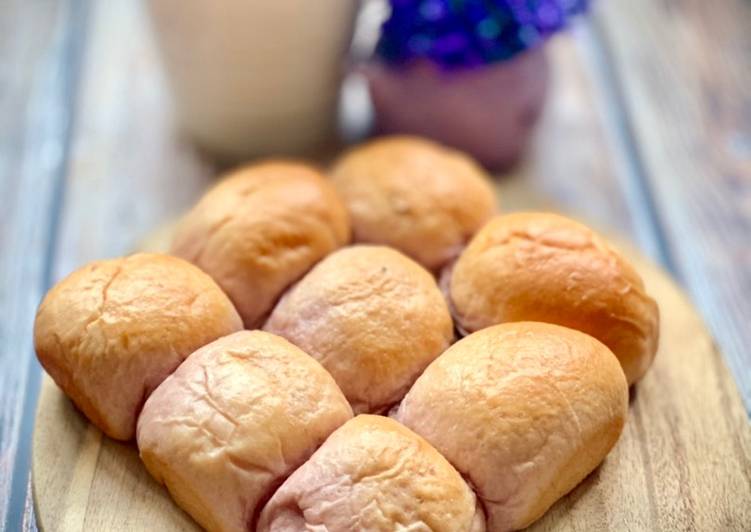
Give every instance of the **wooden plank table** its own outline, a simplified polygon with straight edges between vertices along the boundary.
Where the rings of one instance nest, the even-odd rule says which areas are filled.
[[[713,332],[749,409],[751,400],[751,256],[751,3],[741,0],[712,3],[699,1],[611,0],[597,4],[592,18],[550,45],[555,75],[550,101],[528,160],[508,183],[525,182],[524,189],[607,230],[631,239],[682,281]],[[5,319],[0,322],[0,524],[8,530],[37,529],[28,496],[29,447],[40,374],[31,345],[31,328],[36,305],[49,285],[85,261],[126,253],[152,228],[176,215],[192,202],[217,171],[176,130],[140,3],[75,0],[8,0],[0,4],[0,199],[0,308]]]

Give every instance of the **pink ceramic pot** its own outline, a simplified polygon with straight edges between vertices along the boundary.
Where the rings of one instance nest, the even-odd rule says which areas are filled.
[[[418,61],[405,66],[396,66],[379,63],[368,64],[366,71],[376,115],[376,127],[379,133],[405,133],[425,136],[467,152],[491,169],[505,169],[514,164],[524,152],[544,104],[549,75],[549,67],[543,45],[522,53],[511,60],[473,69],[454,71],[443,71],[429,61]]]

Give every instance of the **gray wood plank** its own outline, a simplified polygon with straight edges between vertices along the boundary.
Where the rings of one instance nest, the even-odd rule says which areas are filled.
[[[177,130],[141,2],[91,2],[87,22],[87,45],[76,97],[80,103],[73,118],[76,126],[69,141],[70,148],[65,190],[57,232],[56,252],[51,258],[49,275],[53,283],[89,260],[129,253],[137,248],[140,240],[162,223],[173,219],[188,207],[210,182],[216,170]],[[25,526],[30,530],[36,530],[30,499],[26,500]]]
[[[54,276],[56,280],[88,261],[127,253],[135,250],[141,238],[164,222],[173,219],[190,206],[211,181],[216,170],[177,130],[142,2],[98,2],[92,5],[89,41],[79,94],[82,104],[76,117],[76,132],[72,140],[70,166],[64,206],[64,217],[60,229],[60,250],[54,261]]]
[[[644,186],[652,195],[655,219],[668,247],[669,261],[707,321],[737,381],[747,409],[751,412],[751,298],[751,123],[751,3],[740,0],[730,0],[720,3],[690,0],[680,2],[643,0],[611,0],[597,10],[597,19],[628,114],[628,124],[640,159]]]
[[[3,204],[0,213],[0,310],[4,318],[0,322],[0,524],[9,530],[20,530],[23,525],[28,482],[29,449],[39,377],[32,349],[32,324],[36,307],[49,282],[49,259],[53,252],[62,191],[76,75],[76,58],[81,52],[81,2],[32,1],[13,0],[0,4],[0,196]]]
[[[551,82],[545,110],[526,160],[515,172],[524,174],[524,186],[531,186],[542,197],[549,198],[558,210],[562,209],[602,228],[633,238],[637,231],[618,176],[623,173],[618,131],[612,128],[604,111],[607,105],[607,93],[600,84],[599,65],[596,61],[597,43],[592,39],[586,21],[581,21],[571,33],[556,36],[547,46],[551,67]]]

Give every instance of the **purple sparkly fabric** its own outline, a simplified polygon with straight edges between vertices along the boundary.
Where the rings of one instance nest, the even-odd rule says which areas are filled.
[[[392,12],[388,20],[383,24],[381,36],[375,53],[384,60],[391,63],[402,64],[418,58],[426,58],[447,69],[470,67],[509,59],[521,52],[535,46],[552,34],[566,26],[570,17],[587,9],[590,0],[390,0]]]

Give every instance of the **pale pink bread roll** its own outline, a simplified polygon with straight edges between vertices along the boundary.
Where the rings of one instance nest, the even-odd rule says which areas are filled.
[[[417,263],[395,250],[386,247],[358,245],[339,250],[323,260],[285,295],[273,311],[264,329],[286,338],[318,360],[332,375],[352,405],[355,412],[382,412],[400,400],[424,368],[450,345],[453,338],[453,326],[450,314],[442,295],[430,273]]]
[[[210,277],[191,264],[179,258],[153,254],[136,254],[127,257],[93,262],[72,273],[53,287],[44,298],[38,310],[34,328],[34,343],[39,361],[54,380],[94,425],[112,438],[126,440],[134,438],[137,417],[145,399],[194,350],[220,337],[242,329],[242,323],[230,300]]]
[[[340,158],[331,169],[332,180],[350,212],[355,242],[383,244],[400,250],[430,270],[435,271],[454,258],[477,230],[494,215],[497,210],[495,194],[485,171],[465,154],[418,137],[395,136],[380,138],[354,148]]]
[[[196,351],[149,397],[139,418],[137,440],[141,457],[150,473],[167,488],[176,502],[208,531],[237,531],[252,530],[260,510],[259,506],[288,475],[305,461],[330,433],[353,416],[348,403],[330,375],[312,358],[282,338],[262,331],[242,331],[218,340]]]
[[[325,531],[330,532],[391,531],[481,532],[485,530],[484,517],[473,492],[447,460],[422,438],[392,419],[380,416],[360,415],[349,421],[333,433],[316,453],[287,479],[264,508],[257,528],[258,532]]]
[[[172,253],[191,261],[213,277],[234,302],[247,328],[259,327],[283,291],[326,255],[349,241],[350,231],[346,209],[330,183],[320,172],[304,164],[280,161],[271,161],[238,169],[229,174],[219,183],[207,192],[179,224],[172,246]]]
[[[467,478],[483,504],[488,518],[487,529],[492,532],[522,529],[541,517],[553,503],[572,489],[597,467],[617,441],[625,421],[628,405],[628,385],[617,359],[602,343],[584,333],[552,324],[529,322],[518,322],[489,327],[464,338],[455,344],[429,366],[403,400],[395,418],[425,438]]]
[[[515,213],[495,218],[479,231],[458,259],[442,286],[448,286],[447,296],[459,330],[468,333],[499,323],[528,320],[554,323],[582,331],[595,337],[611,349],[619,359],[630,385],[639,380],[652,364],[658,345],[659,314],[656,302],[646,293],[643,281],[631,265],[601,237],[584,225],[559,215],[547,213]]]

